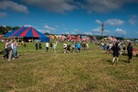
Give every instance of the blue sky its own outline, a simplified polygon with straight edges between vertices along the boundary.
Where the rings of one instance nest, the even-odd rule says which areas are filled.
[[[104,28],[105,30],[104,35],[116,36],[123,37],[121,36],[133,38],[138,38],[138,0],[0,0],[0,25],[7,26],[23,26],[21,25],[28,26],[32,26],[39,31],[44,33],[46,32],[54,34],[83,34],[96,35],[100,35],[102,34],[101,29],[101,24],[103,21],[105,25]]]

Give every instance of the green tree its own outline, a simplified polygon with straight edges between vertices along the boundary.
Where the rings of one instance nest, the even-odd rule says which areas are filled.
[[[16,30],[20,28],[19,26],[16,26],[12,28],[12,30]]]

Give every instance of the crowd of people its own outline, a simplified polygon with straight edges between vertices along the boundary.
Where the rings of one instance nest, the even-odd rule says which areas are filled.
[[[5,55],[1,58],[5,59],[9,59],[7,60],[10,61],[18,57],[18,52],[17,54],[18,50],[18,44],[16,40],[7,40],[5,44],[5,49],[4,47],[5,51]]]
[[[122,54],[126,54],[128,55],[128,59],[127,62],[130,63],[130,59],[131,61],[133,55],[136,54],[136,48],[133,48],[132,43],[133,42],[116,41],[115,43],[114,41],[106,42],[106,45],[105,43],[101,41],[102,42],[97,42],[98,47],[102,46],[102,47],[106,46],[106,52],[107,54],[111,54],[113,55],[112,64],[113,66],[115,62],[115,59],[118,63],[119,59],[119,55]],[[5,59],[9,59],[7,60],[10,61],[18,57],[20,55],[16,52],[18,52],[18,44],[16,40],[7,40],[5,43],[5,55],[1,58]],[[89,48],[88,42],[72,41],[74,42],[63,42],[63,53],[71,53],[69,52],[76,53],[80,53],[82,48],[83,49]],[[46,42],[45,45],[46,52],[50,51],[48,50],[51,49],[52,49],[55,54],[56,52],[56,50],[58,42],[56,40],[55,43],[50,42]],[[37,49],[42,50],[42,42],[36,42],[35,45],[35,49],[37,50],[39,50]],[[22,45],[26,47],[26,43],[22,42],[21,41],[21,45]]]
[[[80,42],[75,42],[75,41],[71,43],[64,42],[63,45],[63,53],[68,53],[73,52],[73,53],[77,52],[80,53],[81,48],[88,48],[89,47],[88,42],[84,47],[84,44]],[[50,42],[46,42],[45,46],[46,48],[46,52],[48,52],[49,48],[53,50],[53,52],[56,52],[57,45],[57,41],[53,44],[52,42],[48,43]]]
[[[113,55],[112,64],[113,66],[115,62],[115,59],[117,63],[119,60],[119,55],[123,55],[121,54],[126,55],[128,55],[128,58],[127,63],[130,63],[130,59],[131,60],[133,55],[136,55],[136,48],[133,48],[132,43],[131,41],[127,42],[122,41],[118,41],[114,42],[115,41],[109,41],[111,42],[107,42],[107,44],[106,44],[102,42],[100,44],[98,42],[98,45],[102,44],[101,45],[103,48],[104,50],[106,46],[106,53],[108,54],[112,54]]]

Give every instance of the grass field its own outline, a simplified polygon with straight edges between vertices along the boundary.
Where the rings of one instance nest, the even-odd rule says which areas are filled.
[[[19,55],[20,54],[19,58],[16,59],[9,62],[7,60],[1,59],[0,60],[0,92],[138,92],[138,57],[133,57],[132,62],[128,64],[127,62],[126,64],[127,58],[127,56],[121,55],[119,57],[119,62],[114,65],[111,65],[112,57],[112,55],[105,54],[105,51],[93,44],[90,44],[90,48],[86,50],[81,50],[81,53],[67,53],[65,54],[63,53],[62,44],[58,44],[56,53],[54,53],[50,49],[48,53],[45,50],[45,43],[43,43],[43,49],[41,50],[36,51],[35,48],[35,44],[33,43],[27,43],[27,47],[19,46],[18,51]],[[2,42],[1,44],[0,42],[0,50],[2,50],[3,46]],[[137,48],[138,50],[138,46],[134,46]]]

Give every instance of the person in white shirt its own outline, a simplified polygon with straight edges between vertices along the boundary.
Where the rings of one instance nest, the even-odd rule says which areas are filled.
[[[46,43],[46,52],[48,52],[49,47],[49,43],[47,41]]]
[[[67,46],[66,41],[63,45],[64,51],[65,54],[66,52]]]

